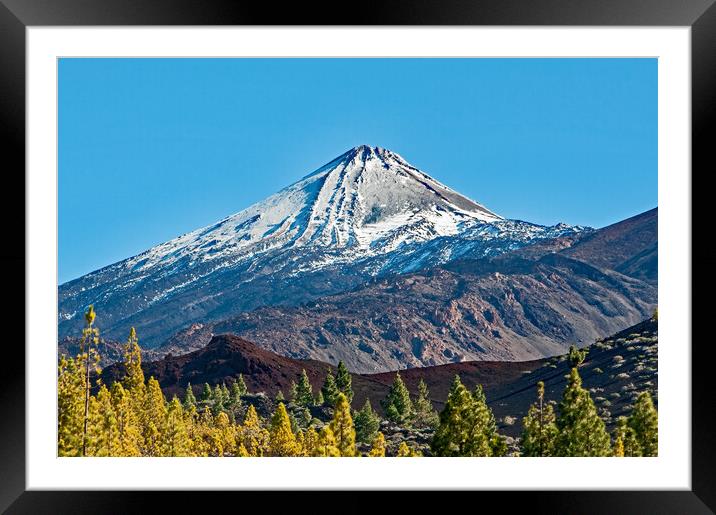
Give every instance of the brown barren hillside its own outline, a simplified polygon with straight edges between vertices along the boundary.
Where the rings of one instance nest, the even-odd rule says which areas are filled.
[[[320,388],[328,370],[336,371],[332,365],[313,360],[298,360],[284,357],[258,347],[252,343],[232,335],[218,335],[203,349],[181,356],[169,356],[157,361],[143,364],[145,375],[156,377],[167,395],[182,395],[189,381],[198,395],[202,384],[229,384],[242,374],[250,392],[265,392],[272,398],[280,389],[287,395],[291,381],[296,381],[304,368],[315,391]],[[416,395],[418,382],[423,379],[429,387],[431,399],[437,409],[441,409],[454,376],[458,375],[469,388],[481,383],[503,433],[516,437],[520,430],[520,421],[535,398],[535,386],[538,381],[545,381],[547,401],[559,401],[571,365],[565,354],[551,358],[522,362],[467,362],[399,371],[411,394]],[[626,414],[635,396],[642,391],[649,390],[657,403],[657,384],[658,326],[656,321],[650,319],[588,346],[588,356],[580,368],[580,374],[607,423],[611,425],[619,415]],[[354,407],[359,408],[368,397],[374,408],[381,412],[380,402],[387,394],[396,372],[388,372],[371,375],[353,374]],[[121,365],[116,364],[104,369],[103,378],[106,384],[122,377]]]

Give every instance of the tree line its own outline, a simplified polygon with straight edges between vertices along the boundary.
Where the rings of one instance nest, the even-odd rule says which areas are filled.
[[[241,375],[229,384],[203,385],[197,399],[190,383],[181,399],[175,396],[168,401],[155,377],[145,378],[141,365],[141,351],[135,329],[131,329],[123,354],[123,377],[109,386],[102,383],[98,348],[99,338],[94,309],[91,305],[86,313],[79,354],[75,358],[61,357],[58,368],[58,456],[219,456],[242,457],[286,456],[337,457],[384,457],[388,448],[385,434],[381,430],[382,419],[367,399],[359,411],[351,408],[353,397],[352,378],[344,363],[339,362],[335,375],[328,369],[322,387],[314,392],[305,370],[290,384],[287,396],[280,389],[275,397],[275,408],[270,417],[262,418],[248,399],[251,395]],[[657,412],[647,391],[639,395],[629,417],[621,417],[610,436],[587,390],[582,387],[578,369],[586,354],[571,348],[572,368],[557,411],[544,399],[544,383],[537,383],[537,399],[523,419],[523,429],[517,454],[523,456],[656,456],[658,448]],[[509,452],[505,437],[498,432],[497,424],[480,385],[470,392],[455,375],[442,412],[434,409],[426,383],[420,380],[417,396],[413,397],[397,372],[386,397],[381,403],[385,419],[395,426],[432,431],[430,454],[436,456],[506,456]],[[422,452],[411,442],[401,441],[389,453],[401,457],[421,456]],[[326,416],[324,421],[313,416],[317,408]]]

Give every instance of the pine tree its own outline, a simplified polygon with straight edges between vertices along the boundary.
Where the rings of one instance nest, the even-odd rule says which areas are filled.
[[[242,397],[248,394],[248,390],[246,385],[242,374],[239,374],[239,376],[236,382],[240,397]]]
[[[386,448],[386,444],[384,436],[382,432],[377,432],[377,433],[373,440],[371,449],[368,454],[369,457],[385,457]]]
[[[468,439],[470,435],[471,426],[470,421],[472,417],[472,398],[469,392],[461,382],[459,376],[456,375],[449,391],[444,408],[440,414],[440,423],[434,435],[431,447],[434,455],[439,456],[467,456]]]
[[[472,395],[456,375],[454,379],[443,410],[440,414],[440,422],[433,437],[432,448],[433,454],[437,456],[502,456],[506,451],[506,444],[504,440],[497,432],[494,416],[486,403],[483,391],[479,385]]]
[[[296,441],[295,436],[292,431],[289,417],[284,404],[280,402],[272,417],[269,431],[270,439],[270,451],[272,456],[296,456],[299,450]]]
[[[439,417],[429,397],[429,393],[427,385],[421,378],[418,385],[418,396],[413,405],[414,416],[413,417],[413,425],[419,428],[436,428],[439,422]]]
[[[299,378],[299,380],[296,386],[296,390],[295,401],[298,405],[306,407],[310,406],[313,402],[313,394],[312,387],[310,383],[305,369],[303,369]]]
[[[642,392],[638,397],[631,414],[628,420],[628,424],[633,430],[643,456],[653,457],[658,455],[658,413],[648,392]]]
[[[504,456],[506,452],[507,448],[506,442],[502,436],[498,434],[496,422],[492,410],[488,407],[482,386],[477,384],[472,396],[473,400],[473,406],[472,410],[474,418],[473,423],[473,435],[472,437],[474,448],[469,451],[472,456]],[[484,448],[482,441],[487,442],[487,449]]]
[[[212,440],[215,446],[215,452],[217,456],[234,455],[236,451],[236,432],[234,427],[230,422],[228,415],[221,410],[214,418],[212,430]]]
[[[219,413],[225,409],[224,400],[224,393],[220,385],[216,384],[212,394],[213,405],[212,406],[212,413],[215,417]]]
[[[337,368],[336,382],[336,386],[339,392],[344,394],[349,404],[351,403],[353,398],[354,394],[352,390],[352,379],[351,375],[348,370],[343,361],[339,361]]]
[[[145,379],[141,365],[142,361],[141,356],[141,349],[139,345],[135,328],[132,326],[124,351],[124,358],[123,365],[125,373],[123,381],[123,385],[125,389],[131,392],[136,391],[144,387],[145,383]]]
[[[290,401],[296,403],[297,393],[297,385],[295,381],[291,380],[289,384],[289,393],[288,397]]]
[[[127,342],[124,348],[123,362],[124,374],[122,381],[123,386],[129,396],[135,420],[138,424],[142,421],[146,392],[146,388],[145,377],[142,368],[141,350],[135,329],[131,328]]]
[[[86,456],[116,456],[119,451],[119,443],[117,421],[110,394],[105,385],[101,385],[97,396],[90,396],[90,402],[88,432],[86,442],[87,445],[86,450]]]
[[[204,383],[204,385],[200,397],[200,401],[203,406],[210,404],[213,398],[213,393],[211,388],[208,383]]]
[[[397,457],[418,457],[423,456],[421,452],[407,445],[408,444],[404,441],[400,443],[396,456]]]
[[[582,382],[576,367],[573,367],[571,372],[559,406],[559,416],[556,423],[559,432],[555,441],[554,455],[567,457],[576,456],[611,456],[610,438],[591,398],[588,391],[581,387]]]
[[[111,389],[112,404],[115,414],[117,423],[118,447],[117,456],[140,456],[141,434],[138,420],[132,405],[131,394],[123,387],[121,382],[114,382]]]
[[[233,411],[238,411],[242,404],[241,399],[242,395],[240,385],[239,387],[238,381],[234,381],[231,386],[230,393],[230,405]]]
[[[191,441],[186,427],[182,404],[175,396],[169,404],[167,411],[166,420],[162,437],[162,455],[171,457],[182,456],[189,456],[191,452]]]
[[[623,441],[621,437],[617,437],[614,444],[613,455],[615,457],[624,457],[625,455],[625,451]]]
[[[81,361],[62,356],[58,369],[58,456],[82,456],[84,413],[85,380]]]
[[[364,443],[368,443],[372,442],[380,427],[380,419],[376,412],[373,410],[369,399],[366,399],[363,407],[355,414],[354,421],[356,436],[356,441]]]
[[[325,401],[324,400],[323,394],[321,390],[318,390],[314,400],[314,406],[323,406]]]
[[[332,421],[330,423],[330,428],[334,435],[336,441],[336,445],[342,457],[352,457],[356,455],[356,449],[355,444],[356,436],[353,422],[350,411],[350,406],[346,397],[343,393],[339,393]]]
[[[189,410],[192,408],[196,408],[196,399],[193,392],[192,388],[191,383],[188,383],[186,389],[183,405],[184,410]]]
[[[411,420],[413,413],[413,408],[408,389],[403,382],[399,372],[396,372],[396,376],[387,396],[382,403],[387,418],[391,421],[397,424],[405,424]]]
[[[249,405],[244,421],[239,431],[241,444],[245,447],[250,456],[259,457],[266,455],[269,451],[269,432],[262,427],[257,413],[253,405]]]
[[[90,377],[92,372],[100,373],[99,363],[100,359],[97,349],[99,342],[99,332],[97,328],[93,326],[96,316],[93,305],[90,305],[85,315],[85,326],[80,344],[80,356],[78,357],[83,365],[84,373],[84,410],[82,440],[82,456],[87,456],[87,442],[89,418],[90,398]]]
[[[569,347],[568,358],[573,367],[577,367],[583,363],[588,353],[588,349],[579,350],[576,346],[572,345]]]
[[[335,379],[330,370],[328,370],[326,376],[324,383],[321,390],[322,395],[324,400],[324,404],[330,407],[334,407],[337,401],[339,391],[338,390],[335,381]]]
[[[143,428],[144,443],[143,456],[161,456],[162,452],[162,436],[167,415],[166,402],[158,382],[155,378],[151,376],[147,384],[142,424]]]
[[[554,411],[551,405],[544,402],[544,383],[540,380],[537,384],[537,402],[529,408],[527,416],[523,418],[523,429],[521,441],[521,456],[537,457],[552,456],[557,430]]]
[[[276,393],[275,399],[277,402],[281,402],[285,401],[285,398],[282,390],[280,389],[279,388],[277,395]]]
[[[318,446],[319,438],[318,432],[311,425],[306,431],[304,435],[304,440],[303,444],[304,450],[304,454],[307,456],[314,456]]]
[[[617,419],[617,424],[614,433],[614,438],[615,442],[614,449],[614,456],[629,457],[638,457],[643,455],[638,441],[634,429],[628,425],[628,418],[623,416]]]
[[[317,457],[337,457],[341,456],[340,450],[338,449],[334,435],[329,425],[325,425],[321,430],[318,437],[318,442],[313,452],[312,456]]]

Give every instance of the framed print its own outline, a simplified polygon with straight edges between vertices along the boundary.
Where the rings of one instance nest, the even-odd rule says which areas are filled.
[[[16,301],[7,325],[15,327],[23,309],[25,346],[7,346],[8,371],[3,401],[3,507],[14,513],[53,511],[76,513],[79,495],[86,511],[136,511],[141,490],[407,490],[523,491],[517,498],[546,510],[708,513],[713,509],[713,446],[706,417],[712,410],[707,381],[710,347],[692,336],[692,168],[707,168],[713,115],[716,8],[709,2],[603,4],[585,1],[566,10],[551,2],[493,2],[402,5],[396,2],[359,13],[348,25],[330,11],[273,14],[218,2],[207,7],[105,2],[98,6],[4,0],[2,10],[3,130],[16,164],[6,205],[8,222],[25,212],[24,237],[15,221],[2,257],[8,270],[25,269],[23,307]]]

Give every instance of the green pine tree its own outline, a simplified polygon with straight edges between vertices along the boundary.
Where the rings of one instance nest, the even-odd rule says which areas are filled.
[[[200,402],[205,405],[211,403],[213,396],[212,390],[209,384],[205,382],[200,396]]]
[[[248,390],[246,385],[242,374],[239,374],[239,376],[236,382],[239,393],[241,397],[242,397],[248,394]]]
[[[418,396],[413,405],[414,416],[413,419],[413,425],[419,428],[436,428],[439,422],[439,417],[429,397],[429,393],[427,385],[421,378],[418,385]]]
[[[306,407],[310,406],[313,402],[313,391],[305,369],[303,369],[299,378],[299,380],[296,386],[296,390],[295,401],[298,405]]]
[[[527,415],[523,420],[523,430],[521,440],[521,456],[537,457],[552,456],[557,430],[555,422],[556,418],[552,405],[544,402],[544,383],[540,380],[537,385],[537,402],[530,407]]]
[[[183,405],[184,410],[190,411],[192,408],[196,408],[196,399],[193,392],[192,388],[191,383],[188,383],[186,389]]]
[[[493,413],[487,405],[482,388],[478,385],[472,395],[461,382],[460,377],[456,375],[451,386],[444,409],[440,414],[440,422],[435,432],[431,446],[434,456],[503,456],[506,451],[506,444],[504,438],[498,434]]]
[[[397,424],[406,424],[411,420],[413,413],[413,407],[408,390],[401,377],[398,371],[387,396],[382,402],[382,406],[385,411],[386,417],[391,421]]]
[[[473,394],[473,408],[474,418],[473,432],[477,433],[473,438],[477,445],[472,455],[479,456],[504,456],[507,449],[507,445],[504,438],[497,432],[496,420],[492,411],[487,404],[483,389],[481,385],[477,385]],[[481,442],[483,438],[487,443],[488,449],[485,455]]]
[[[434,455],[446,457],[457,456],[469,456],[469,449],[476,447],[471,443],[473,398],[467,388],[462,384],[457,374],[454,379],[447,397],[445,405],[440,414],[440,421],[434,435],[431,447]]]
[[[289,394],[288,398],[293,402],[296,403],[297,393],[297,385],[295,381],[291,379],[289,386]]]
[[[362,408],[355,414],[354,421],[357,441],[363,443],[371,443],[373,440],[380,427],[380,419],[377,413],[373,410],[369,399],[366,400]]]
[[[555,441],[554,455],[567,457],[578,456],[607,456],[611,455],[610,439],[604,423],[598,415],[597,410],[587,390],[582,387],[582,382],[576,367],[571,370],[566,388],[559,406],[559,414],[556,424],[559,432]]]
[[[233,408],[238,409],[241,405],[241,399],[242,395],[240,385],[239,387],[238,381],[234,381],[231,385],[230,392],[230,403]]]
[[[638,397],[628,421],[629,427],[633,429],[641,450],[643,456],[653,457],[658,455],[658,415],[650,395],[648,392],[642,392]]]
[[[339,392],[333,374],[328,369],[324,383],[321,390],[322,395],[324,400],[324,404],[330,407],[334,407],[337,401]]]
[[[614,435],[615,444],[614,455],[624,457],[637,457],[642,456],[642,451],[634,429],[629,426],[627,417],[622,416],[617,419],[617,423]]]
[[[339,392],[343,393],[346,397],[350,405],[353,399],[352,382],[352,377],[344,363],[340,360],[337,367],[336,382],[336,386]]]
[[[324,400],[323,394],[321,390],[318,390],[315,397],[314,402],[314,406],[323,406],[325,401]]]

